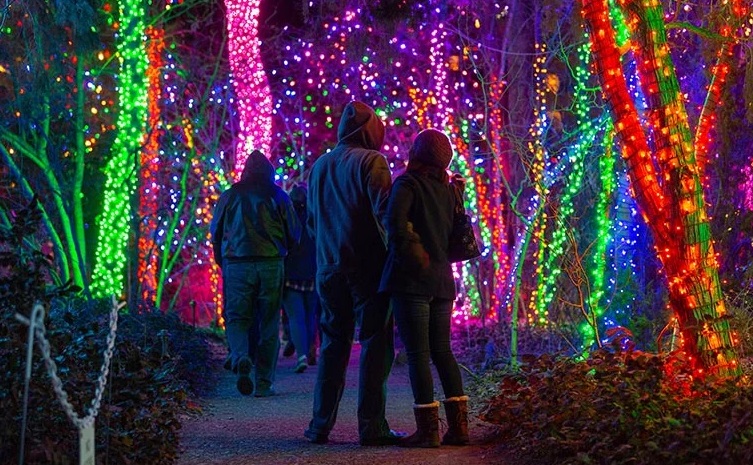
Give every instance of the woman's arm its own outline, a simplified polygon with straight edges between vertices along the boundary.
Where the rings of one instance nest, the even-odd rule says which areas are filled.
[[[396,258],[404,265],[414,269],[426,269],[429,264],[429,256],[422,244],[420,236],[414,231],[409,215],[414,199],[414,186],[405,178],[400,177],[396,180],[391,192],[387,213],[388,247],[396,254]]]

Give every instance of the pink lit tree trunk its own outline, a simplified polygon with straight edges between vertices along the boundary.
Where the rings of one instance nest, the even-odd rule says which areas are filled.
[[[272,117],[272,100],[268,81],[261,58],[260,43],[258,36],[260,8],[261,0],[225,0],[229,58],[232,75],[232,80],[236,95],[236,103],[240,116],[240,129],[236,148],[235,179],[239,178],[248,155],[255,149],[261,150],[268,158],[271,145]]]

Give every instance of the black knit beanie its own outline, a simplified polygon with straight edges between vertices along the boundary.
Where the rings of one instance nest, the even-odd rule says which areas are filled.
[[[453,150],[449,138],[441,131],[434,129],[425,129],[417,135],[409,152],[408,157],[409,161],[417,161],[425,165],[446,169],[449,165],[453,156]]]

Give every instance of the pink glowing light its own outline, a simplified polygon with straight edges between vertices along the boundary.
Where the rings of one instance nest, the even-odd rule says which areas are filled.
[[[238,179],[248,156],[253,150],[259,149],[269,157],[271,138],[273,104],[268,82],[261,58],[258,30],[259,7],[261,0],[225,0],[228,37],[229,58],[236,98],[236,103],[240,116],[240,127],[236,149],[236,158],[233,176]]]

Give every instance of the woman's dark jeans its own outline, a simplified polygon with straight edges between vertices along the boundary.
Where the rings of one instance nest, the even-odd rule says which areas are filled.
[[[408,360],[410,381],[416,405],[434,403],[434,392],[430,361],[434,363],[444,391],[445,399],[464,395],[460,370],[451,348],[450,337],[451,314],[454,301],[447,299],[440,299],[422,295],[395,293],[392,298],[393,302],[393,309],[400,337],[405,347]]]

